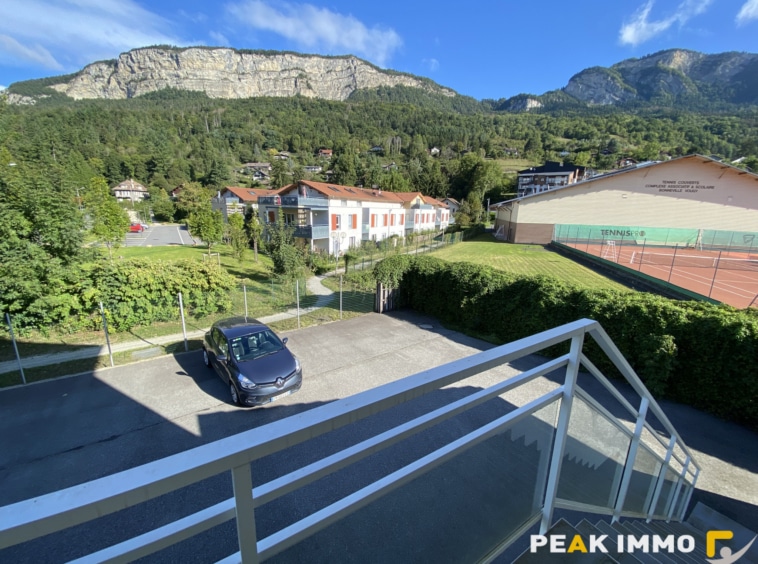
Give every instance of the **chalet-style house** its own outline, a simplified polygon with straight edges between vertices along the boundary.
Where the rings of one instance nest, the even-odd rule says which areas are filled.
[[[257,210],[260,197],[269,195],[276,192],[268,189],[236,187],[230,186],[218,192],[216,197],[212,198],[211,202],[213,210],[218,210],[222,212],[225,222],[231,213],[245,213],[247,208],[251,207]]]
[[[460,202],[450,197],[446,197],[441,200],[448,208],[450,212],[451,221],[449,222],[454,223],[454,216],[459,210],[461,206]]]
[[[268,182],[271,170],[271,164],[267,162],[252,162],[243,164],[241,168],[237,169],[237,172],[241,174],[252,176],[253,180],[261,182]]]
[[[586,167],[571,165],[565,165],[559,162],[548,161],[544,165],[520,171],[517,173],[518,179],[518,197],[539,193],[572,184],[589,178],[591,172]]]
[[[283,214],[284,222],[295,227],[295,237],[305,239],[312,250],[319,250],[330,253],[342,253],[351,247],[358,246],[364,241],[379,241],[395,236],[400,238],[412,233],[444,230],[449,225],[450,213],[445,204],[417,193],[396,193],[384,191],[378,188],[368,189],[302,180],[296,183],[268,193],[258,198],[258,212],[262,222],[268,224],[276,222],[279,214]]]
[[[149,197],[149,191],[141,184],[132,179],[128,179],[111,188],[111,191],[118,201],[122,201],[129,200],[133,202],[145,200]]]
[[[333,150],[331,149],[325,149],[323,148],[318,150],[317,155],[318,157],[322,158],[331,159],[333,155]]]

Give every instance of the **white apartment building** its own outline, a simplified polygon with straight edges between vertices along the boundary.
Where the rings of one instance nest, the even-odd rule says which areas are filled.
[[[381,241],[394,236],[402,238],[408,233],[437,229],[438,212],[435,206],[424,202],[424,198],[420,193],[402,194],[384,191],[378,188],[367,189],[303,180],[298,183],[279,189],[271,195],[258,200],[260,218],[263,223],[274,223],[281,212],[286,223],[295,226],[295,237],[306,239],[311,249],[340,255],[352,247],[359,246],[362,241]],[[449,210],[438,215],[449,219]]]

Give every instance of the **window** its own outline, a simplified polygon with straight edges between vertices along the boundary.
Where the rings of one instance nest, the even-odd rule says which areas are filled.
[[[275,218],[275,212],[273,211],[268,211],[268,223],[275,223],[276,219]]]
[[[340,229],[340,216],[336,214],[332,214],[331,219],[331,227],[332,231]]]
[[[285,224],[289,226],[295,224],[295,214],[293,213],[286,213],[285,216]]]

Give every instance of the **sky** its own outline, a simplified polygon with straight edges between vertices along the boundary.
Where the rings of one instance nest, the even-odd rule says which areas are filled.
[[[120,53],[147,45],[207,46],[294,51],[307,54],[354,55],[380,67],[426,77],[461,94],[481,100],[506,98],[522,93],[539,94],[564,87],[573,75],[591,66],[609,66],[628,58],[639,58],[665,49],[680,48],[709,53],[732,51],[758,52],[758,0],[589,0],[571,3],[543,0],[465,2],[410,0],[299,2],[264,0],[235,0],[216,2],[193,0],[0,0],[0,88],[17,81],[72,73],[95,61],[117,58]]]

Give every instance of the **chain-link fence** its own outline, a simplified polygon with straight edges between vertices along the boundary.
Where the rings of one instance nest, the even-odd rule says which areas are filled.
[[[93,318],[98,318],[100,330],[66,334],[58,327],[44,333],[36,331],[17,331],[11,315],[5,315],[5,333],[0,339],[0,387],[25,383],[62,375],[83,372],[175,352],[199,349],[204,333],[215,320],[232,316],[247,316],[268,324],[280,332],[348,318],[373,311],[375,288],[350,282],[340,275],[326,277],[249,281],[234,288],[228,293],[227,310],[201,316],[185,303],[180,294],[175,297],[175,311],[162,321],[116,333],[109,322],[118,311],[118,304],[104,304],[93,313]]]
[[[352,249],[342,257],[342,264],[346,271],[364,270],[372,268],[376,263],[390,256],[401,254],[419,254],[428,253],[450,245],[461,242],[464,238],[464,232],[444,234],[418,234],[414,236],[408,236],[404,239],[396,238],[390,238],[377,243],[371,242],[359,248]],[[335,268],[339,265],[335,261]]]
[[[710,299],[718,300],[738,308],[758,307],[758,232],[731,231],[704,229],[662,228],[627,226],[589,225],[555,225],[553,241],[622,266],[680,287]]]

